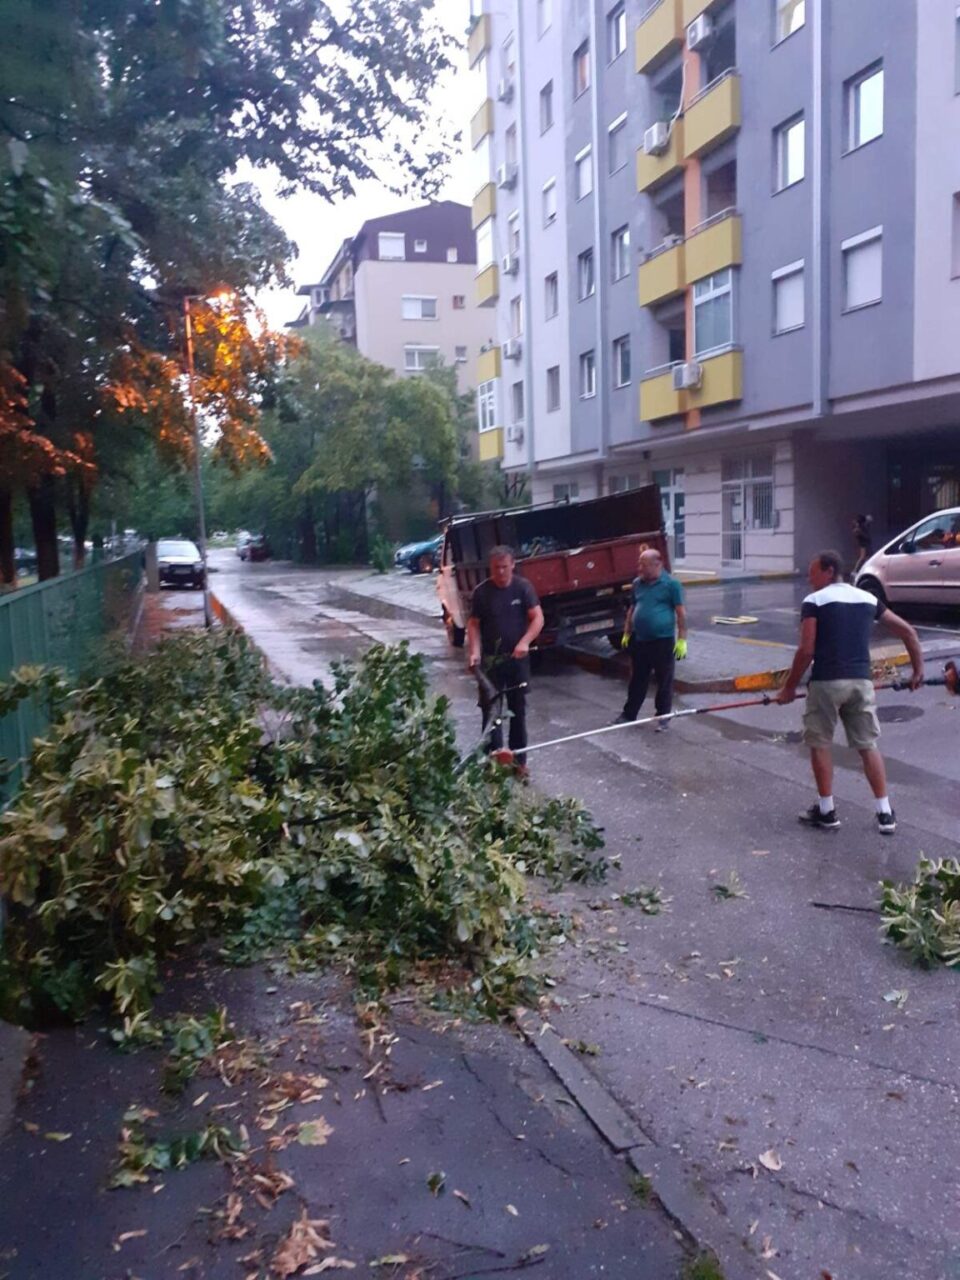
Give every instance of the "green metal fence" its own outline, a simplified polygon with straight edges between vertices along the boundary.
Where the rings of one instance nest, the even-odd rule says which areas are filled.
[[[0,597],[0,681],[5,681],[13,670],[24,665],[49,665],[63,668],[73,676],[94,669],[106,636],[129,625],[133,603],[141,576],[141,554],[136,552],[122,558],[101,563]],[[0,756],[5,769],[28,754],[32,740],[47,727],[43,708],[32,698],[20,704],[16,711],[0,720]],[[6,803],[18,786],[20,769],[0,780],[0,805]]]

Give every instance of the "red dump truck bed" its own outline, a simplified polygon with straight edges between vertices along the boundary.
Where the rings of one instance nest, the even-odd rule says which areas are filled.
[[[636,574],[638,552],[645,546],[658,548],[669,568],[658,486],[650,485],[637,490],[579,503],[542,506],[453,517],[445,526],[438,590],[451,643],[461,646],[473,591],[486,577],[490,549],[501,544],[514,548],[518,572],[536,588],[544,610],[545,626],[537,647],[569,643],[576,638],[594,634],[620,635],[629,602],[629,587]]]

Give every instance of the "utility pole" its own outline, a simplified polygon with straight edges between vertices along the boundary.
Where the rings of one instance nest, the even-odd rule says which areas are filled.
[[[189,402],[194,452],[194,484],[199,536],[199,548],[203,565],[203,607],[205,628],[210,629],[212,622],[208,577],[207,542],[201,458],[201,445],[194,385],[195,377],[192,320],[190,304],[192,296],[186,295],[183,300]]]

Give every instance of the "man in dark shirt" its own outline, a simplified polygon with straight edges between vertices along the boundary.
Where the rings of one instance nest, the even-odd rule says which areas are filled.
[[[523,749],[527,743],[526,720],[526,689],[530,676],[529,650],[545,623],[536,592],[530,582],[515,573],[514,553],[510,547],[496,546],[489,555],[489,578],[478,586],[473,594],[471,612],[467,627],[468,668],[472,673],[480,664],[495,688],[506,692],[496,699],[480,694],[484,728],[494,713],[494,703],[505,698],[510,715],[508,742],[519,774],[525,777],[527,771]],[[498,725],[488,736],[485,746],[488,753],[502,749],[502,730]]]
[[[912,664],[911,688],[915,689],[923,683],[923,655],[915,629],[869,593],[844,583],[840,555],[828,550],[812,559],[807,577],[814,590],[802,603],[800,643],[778,701],[782,704],[794,701],[798,685],[812,660],[813,668],[804,710],[804,741],[810,749],[812,767],[818,790],[818,802],[799,816],[802,823],[831,830],[839,827],[833,796],[832,740],[838,717],[843,723],[849,745],[858,751],[875,799],[879,832],[892,835],[896,828],[896,820],[888,796],[884,760],[877,747],[880,730],[876,712],[869,643],[873,621],[878,621],[904,642]]]

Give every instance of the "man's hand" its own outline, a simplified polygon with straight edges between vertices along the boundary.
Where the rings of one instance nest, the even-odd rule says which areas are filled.
[[[480,655],[476,653],[469,653],[467,660],[467,671],[472,674],[475,669],[480,665]]]
[[[674,657],[678,660],[682,660],[686,659],[688,651],[688,644],[686,638],[681,637],[676,640],[674,648]]]
[[[781,705],[786,705],[796,700],[797,693],[796,686],[785,685],[779,692],[776,697],[776,702]]]
[[[521,638],[513,650],[512,657],[519,660],[525,659],[529,655],[530,647],[529,642]]]
[[[960,674],[958,671],[957,664],[951,660],[946,663],[944,668],[945,684],[949,693],[956,695],[960,692]]]
[[[915,691],[922,686],[925,678],[924,668],[921,663],[919,666],[915,665],[913,666],[910,684],[910,690]]]
[[[629,631],[625,630],[622,635],[620,645],[621,650],[625,650],[629,648],[631,636]]]

